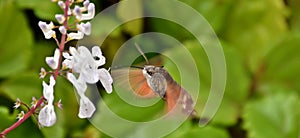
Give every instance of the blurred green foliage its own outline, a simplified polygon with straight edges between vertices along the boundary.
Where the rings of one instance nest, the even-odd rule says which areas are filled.
[[[193,8],[204,16],[212,26],[221,41],[226,58],[227,70],[227,82],[225,94],[221,105],[215,117],[207,127],[203,128],[198,127],[197,122],[193,120],[188,120],[175,131],[165,137],[170,137],[239,138],[247,137],[256,138],[295,138],[300,137],[300,82],[300,21],[299,0],[180,0]],[[15,123],[18,110],[11,109],[17,97],[30,104],[32,96],[37,98],[42,95],[42,81],[38,77],[39,69],[43,67],[48,68],[44,61],[45,57],[52,55],[56,45],[53,40],[45,40],[37,24],[39,20],[48,21],[55,20],[54,15],[62,12],[57,5],[49,0],[0,0],[0,40],[1,44],[0,49],[0,131]],[[191,34],[175,23],[160,19],[145,18],[132,21],[121,26],[112,32],[101,47],[107,59],[106,67],[109,67],[116,51],[127,39],[141,33],[155,31],[170,35],[180,40],[195,58],[201,81],[201,91],[195,107],[200,114],[208,96],[211,82],[210,67],[205,51]],[[7,137],[98,137],[109,137],[95,128],[86,120],[77,118],[78,104],[72,86],[62,78],[60,78],[55,89],[56,100],[62,99],[64,110],[56,110],[57,122],[54,127],[39,129],[34,118],[29,119],[19,127],[7,135]],[[126,119],[137,121],[146,121],[155,118],[156,113],[162,112],[163,107],[163,100],[155,105],[148,108],[139,108],[128,105],[114,93],[110,95],[102,93],[105,103],[118,115]],[[124,11],[138,11],[131,14],[142,15],[145,10],[142,2],[138,2],[133,5],[120,5],[116,13],[118,18],[104,18],[100,19],[108,25],[117,24],[127,16]],[[95,2],[98,12],[117,2],[117,0],[90,0]],[[133,127],[125,128],[116,125],[116,129],[122,129],[125,136],[130,137],[139,130],[142,134],[148,130]],[[180,80],[180,74],[176,73],[177,69],[171,66],[170,62],[166,61],[163,63],[175,80]],[[104,26],[92,26],[96,30],[95,35],[100,36],[110,31]],[[176,15],[176,11],[170,7],[158,7],[171,14]],[[175,48],[170,51],[165,51],[180,56],[180,51]],[[100,123],[107,124],[112,123],[104,117]],[[161,44],[169,44],[161,40]],[[190,20],[190,25],[196,21]],[[202,26],[195,26],[196,29]],[[145,137],[143,134],[138,137]],[[94,23],[99,22],[95,19]]]

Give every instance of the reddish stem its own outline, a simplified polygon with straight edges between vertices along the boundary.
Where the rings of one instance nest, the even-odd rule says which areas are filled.
[[[58,65],[59,66],[55,69],[54,74],[54,79],[56,79],[56,78],[59,74],[59,70],[61,69],[62,55],[62,54],[64,50],[66,39],[66,34],[62,34],[61,41],[59,46],[60,54]],[[68,12],[70,1],[68,0],[66,0],[64,12],[64,16],[66,20],[64,21],[63,26],[66,28],[68,28]]]
[[[33,107],[26,113],[22,119],[18,121],[8,128],[7,128],[2,132],[0,133],[0,137],[5,137],[9,132],[13,130],[20,125],[26,120],[33,114],[34,114],[37,108],[42,104],[45,99],[42,95],[41,98],[40,98],[35,106],[36,107]],[[61,40],[59,46],[60,54],[58,66],[54,71],[53,76],[55,80],[59,74],[59,70],[61,69],[62,55],[62,54],[64,50],[66,39],[66,34],[62,34]],[[64,16],[66,20],[65,20],[63,24],[65,28],[68,28],[68,11],[70,3],[70,0],[66,0],[65,5],[66,5],[64,11]]]
[[[4,131],[0,133],[0,136],[5,137],[9,132],[13,130],[20,125],[26,120],[33,114],[34,114],[36,109],[43,103],[44,99],[43,95],[41,98],[40,96],[40,98],[35,106],[30,109],[24,116],[23,118],[18,121],[8,128],[4,130]]]

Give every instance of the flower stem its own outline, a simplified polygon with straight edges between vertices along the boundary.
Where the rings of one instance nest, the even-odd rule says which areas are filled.
[[[60,53],[58,65],[54,72],[53,76],[56,81],[56,78],[59,74],[59,72],[61,68],[62,60],[62,56],[64,49],[66,41],[67,34],[66,36],[66,34],[62,34],[61,40],[59,46]],[[70,0],[66,0],[65,5],[66,5],[64,10],[64,14],[65,20],[63,24],[64,27],[67,28],[68,28],[68,12],[70,4]]]
[[[18,121],[8,128],[7,128],[2,132],[0,134],[1,137],[5,137],[8,133],[16,128],[20,125],[26,120],[33,114],[34,114],[36,109],[43,103],[44,99],[43,95],[41,98],[40,96],[40,98],[35,106],[30,109],[24,116],[23,118]]]

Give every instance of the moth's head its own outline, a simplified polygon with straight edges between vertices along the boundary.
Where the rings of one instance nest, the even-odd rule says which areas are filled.
[[[151,65],[145,65],[143,69],[143,74],[146,78],[150,78],[156,73],[162,73],[163,67],[158,67]]]

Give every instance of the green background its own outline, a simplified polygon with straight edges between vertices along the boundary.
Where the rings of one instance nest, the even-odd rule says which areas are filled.
[[[300,27],[299,0],[180,0],[195,9],[205,17],[212,26],[220,40],[225,54],[227,69],[227,81],[225,93],[222,103],[214,119],[204,128],[199,128],[197,120],[188,120],[175,131],[165,137],[169,137],[240,138],[300,138],[300,132],[300,53]],[[57,5],[49,0],[0,0],[0,7],[0,110],[0,132],[16,121],[16,116],[22,109],[15,110],[12,108],[16,99],[20,98],[23,102],[30,104],[32,96],[39,98],[42,94],[42,81],[39,77],[40,68],[44,66],[47,70],[51,69],[45,64],[45,57],[53,54],[56,43],[52,40],[45,40],[42,32],[38,27],[38,21],[55,21],[54,15],[62,12]],[[195,57],[201,81],[201,95],[196,104],[196,109],[202,109],[207,97],[210,86],[210,67],[205,52],[194,38],[180,26],[164,20],[147,18],[128,22],[112,32],[101,47],[107,59],[106,68],[110,67],[115,52],[126,40],[138,34],[154,31],[164,33],[172,36],[184,44],[191,54]],[[85,119],[77,118],[78,104],[72,86],[62,78],[58,78],[55,90],[55,102],[62,98],[63,110],[56,108],[57,122],[53,127],[39,129],[34,116],[6,136],[9,137],[110,137],[99,131]],[[163,107],[163,100],[152,107],[140,109],[128,105],[114,93],[110,95],[106,94],[99,84],[104,100],[114,112],[124,118],[136,121],[151,120]],[[130,8],[120,5],[116,13],[118,18],[102,18],[108,24],[116,24],[126,16],[123,12],[134,8],[139,11],[131,14],[143,14],[144,8],[142,4],[137,2]],[[97,13],[113,4],[119,2],[116,0],[95,1]],[[147,132],[142,128],[124,128],[116,127],[116,129],[124,129],[124,137],[130,137],[133,131]],[[168,70],[175,80],[180,78],[175,69],[169,66]],[[99,33],[106,33],[105,26],[95,26]],[[173,8],[159,7],[171,13],[176,14]],[[165,51],[180,55],[180,50]],[[168,66],[170,61],[163,61],[163,65]],[[144,133],[139,133],[141,137],[145,137]]]

